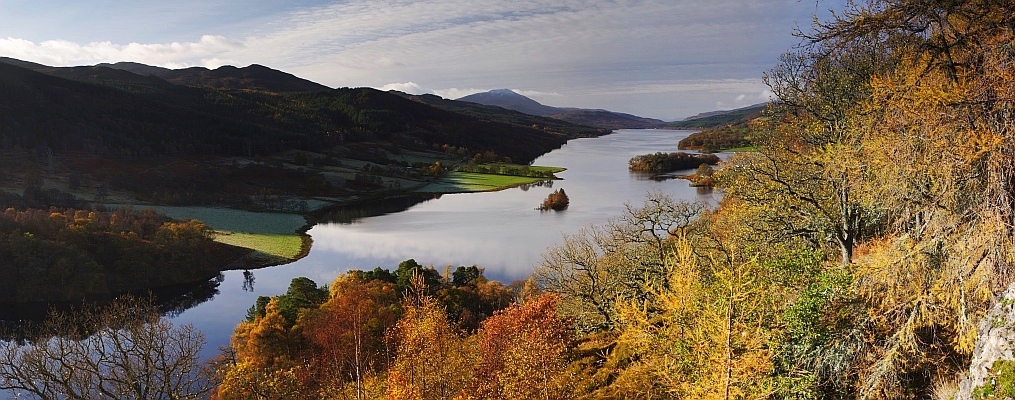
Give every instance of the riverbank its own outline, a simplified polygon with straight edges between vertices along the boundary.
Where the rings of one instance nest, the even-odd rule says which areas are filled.
[[[215,241],[250,250],[248,254],[225,266],[222,270],[242,270],[255,269],[292,263],[306,256],[312,247],[313,240],[306,232],[320,221],[351,222],[356,219],[393,212],[401,211],[431,196],[439,196],[445,194],[490,192],[528,185],[538,185],[548,180],[559,180],[554,174],[567,170],[559,167],[526,166],[506,164],[497,164],[497,171],[520,171],[539,176],[524,176],[501,173],[462,172],[454,171],[424,185],[400,189],[395,189],[369,195],[354,195],[331,198],[294,198],[287,201],[296,202],[303,201],[314,204],[313,208],[305,212],[288,212],[254,211],[222,206],[187,206],[131,205],[136,208],[150,208],[176,219],[193,219],[201,221],[215,231]],[[341,210],[349,208],[360,210],[373,207],[376,211],[352,216],[342,215]],[[121,207],[125,204],[108,204],[112,207]],[[412,199],[421,194],[418,201]],[[383,207],[392,202],[392,207]]]

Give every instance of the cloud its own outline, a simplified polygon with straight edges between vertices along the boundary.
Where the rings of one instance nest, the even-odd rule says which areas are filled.
[[[472,94],[484,92],[491,90],[492,89],[465,88],[463,89],[457,88],[449,88],[443,89],[433,90],[433,93],[441,97],[448,99],[456,99]]]
[[[525,90],[511,89],[517,93],[529,97],[554,97],[563,96],[557,92],[548,92],[532,90]]]
[[[69,66],[107,62],[132,61],[175,68],[194,65],[195,63],[210,64],[230,62],[216,57],[217,55],[244,48],[241,43],[219,36],[205,35],[195,42],[175,42],[159,44],[150,44],[132,43],[121,45],[108,42],[93,42],[82,45],[66,40],[48,40],[37,43],[22,39],[12,38],[0,39],[0,54],[10,57],[55,66]]]
[[[418,84],[414,82],[405,82],[401,83],[390,83],[382,86],[378,89],[385,91],[394,90],[403,92],[411,94],[420,94],[431,93],[431,91],[424,88]]]
[[[670,93],[674,94],[702,92],[708,92],[729,94],[761,91],[768,87],[759,78],[747,78],[745,79],[708,79],[629,82],[614,82],[580,89],[588,95],[600,96],[615,95],[656,94]]]

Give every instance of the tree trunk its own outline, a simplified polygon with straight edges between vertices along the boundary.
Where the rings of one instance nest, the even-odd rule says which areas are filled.
[[[729,295],[726,319],[727,326],[726,327],[726,367],[725,400],[729,400],[732,377],[732,364],[733,362],[732,339],[734,301],[734,281],[731,279],[729,290]]]

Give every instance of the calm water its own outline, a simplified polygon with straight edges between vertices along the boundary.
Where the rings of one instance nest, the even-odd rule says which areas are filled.
[[[488,277],[505,282],[526,278],[538,264],[545,250],[561,242],[564,234],[575,234],[583,226],[602,224],[621,214],[625,203],[640,205],[649,190],[659,190],[678,199],[714,201],[719,197],[706,190],[689,187],[686,180],[654,181],[628,172],[627,162],[632,156],[659,151],[676,151],[677,142],[688,135],[690,131],[638,130],[621,130],[605,137],[573,140],[562,148],[540,157],[533,164],[568,168],[551,187],[515,188],[497,192],[447,195],[415,205],[405,211],[360,219],[350,223],[321,223],[309,231],[314,243],[308,256],[292,264],[253,271],[254,279],[252,290],[244,287],[243,271],[229,271],[212,299],[183,312],[174,319],[179,323],[191,323],[204,332],[208,340],[207,355],[214,355],[218,347],[226,345],[233,329],[259,295],[271,296],[285,293],[291,278],[306,276],[321,284],[330,283],[338,275],[350,269],[396,268],[399,262],[411,258],[424,265],[435,265],[440,271],[444,265],[477,265],[485,269]],[[562,212],[541,212],[534,210],[549,193],[562,187],[570,198],[570,207]]]

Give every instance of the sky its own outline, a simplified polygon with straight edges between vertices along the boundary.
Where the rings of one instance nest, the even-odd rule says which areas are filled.
[[[129,61],[172,68],[265,65],[332,87],[370,87],[414,93],[432,93],[452,99],[487,90],[509,88],[550,106],[597,108],[674,121],[702,112],[736,108],[767,101],[771,94],[761,80],[764,72],[776,66],[779,56],[800,42],[792,34],[795,29],[808,30],[814,17],[826,18],[831,10],[842,10],[844,0],[293,0],[284,1],[248,0],[103,1],[91,0],[0,0],[0,55],[53,66],[92,65],[105,62]]]

